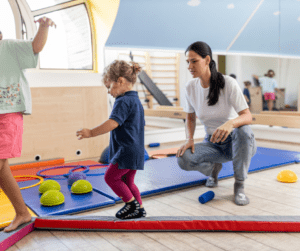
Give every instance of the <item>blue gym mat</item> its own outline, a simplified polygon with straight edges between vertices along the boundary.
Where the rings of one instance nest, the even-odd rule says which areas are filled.
[[[87,174],[87,180],[90,181],[93,187],[93,192],[85,195],[75,195],[71,193],[67,184],[67,179],[63,180],[57,180],[61,186],[61,191],[65,197],[65,203],[61,205],[52,207],[45,207],[41,205],[39,201],[40,195],[38,191],[39,186],[27,189],[21,191],[24,199],[27,206],[31,208],[38,216],[70,214],[107,206],[121,200],[111,189],[106,183],[104,179],[105,168],[90,170]],[[138,171],[135,178],[135,182],[143,196],[161,193],[168,191],[195,185],[199,185],[204,184],[207,178],[206,176],[197,171],[184,171],[178,166],[176,157],[170,157],[168,158],[149,160],[145,162],[145,169],[142,171]],[[300,162],[300,152],[296,152],[258,147],[256,155],[252,159],[249,169],[249,173],[265,169],[293,163]],[[223,163],[223,167],[219,175],[219,179],[233,177],[233,171],[232,162]],[[22,187],[36,183],[38,181],[29,181],[19,182],[19,186]],[[89,174],[103,174],[99,176],[89,176]]]
[[[142,196],[160,193],[166,191],[195,185],[204,184],[207,178],[208,177],[197,171],[184,171],[178,166],[176,157],[170,157],[168,158],[149,160],[145,162],[145,167],[143,171],[138,171],[135,178],[135,182],[139,189]],[[274,149],[258,147],[257,152],[250,162],[249,173],[269,168],[300,162],[300,152],[296,152]],[[110,188],[105,182],[103,176],[88,176],[88,179],[93,186],[94,190],[116,201],[120,201],[120,199]],[[223,168],[219,174],[219,179],[231,177],[234,175],[232,161],[223,164]],[[104,167],[102,170],[90,170],[87,174],[100,173],[98,172],[105,173]]]
[[[52,215],[59,215],[70,214],[85,211],[110,205],[115,204],[115,201],[95,191],[85,194],[77,195],[71,193],[70,188],[67,183],[67,179],[63,180],[56,180],[60,184],[62,192],[65,198],[65,202],[61,205],[50,207],[42,206],[40,203],[40,199],[41,195],[38,190],[39,186],[22,190],[21,191],[22,195],[27,206],[39,216]],[[29,186],[36,183],[36,180],[32,180],[28,181],[18,182],[20,188],[23,187]]]

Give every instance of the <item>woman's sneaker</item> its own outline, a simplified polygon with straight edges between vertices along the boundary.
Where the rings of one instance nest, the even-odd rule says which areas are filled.
[[[133,201],[128,203],[125,203],[125,206],[118,211],[116,215],[117,218],[121,219],[125,219],[125,217],[132,214],[136,212],[140,209],[140,205],[138,201],[136,200]]]

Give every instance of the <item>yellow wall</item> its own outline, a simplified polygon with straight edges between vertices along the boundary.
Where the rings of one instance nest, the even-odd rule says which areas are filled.
[[[117,15],[118,10],[120,2],[120,0],[87,0],[87,4],[92,17],[94,29],[94,34],[95,38],[94,42],[95,46],[94,49],[96,53],[96,72],[102,72],[104,65],[103,61],[104,57],[103,50],[112,28]]]

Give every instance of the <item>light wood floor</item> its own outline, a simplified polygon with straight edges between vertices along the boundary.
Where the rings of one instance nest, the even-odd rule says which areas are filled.
[[[43,231],[34,231],[21,240],[8,250],[37,250],[62,251],[67,250],[90,251],[97,250],[114,251],[119,250],[126,251],[149,250],[153,251],[178,250],[188,251],[193,250],[214,251],[225,250],[236,251],[240,250],[267,251],[273,250],[300,251],[300,233],[250,233],[196,232],[175,232],[171,233],[161,232],[146,232],[140,233],[118,232],[93,232]],[[142,199],[148,216],[192,216],[235,215],[300,215],[300,181],[292,184],[280,183],[275,179],[279,171],[285,169],[293,170],[300,178],[300,164],[291,165],[256,173],[249,174],[246,184],[246,192],[250,199],[250,204],[244,207],[236,206],[233,202],[233,178],[219,181],[219,187],[213,189],[216,195],[215,199],[203,205],[198,202],[199,195],[209,190],[203,186],[191,188]],[[300,145],[258,141],[258,146],[295,151],[300,151]],[[113,216],[123,204],[118,204],[114,206],[79,214],[84,215]],[[182,144],[173,144],[163,145],[159,148],[173,148]]]

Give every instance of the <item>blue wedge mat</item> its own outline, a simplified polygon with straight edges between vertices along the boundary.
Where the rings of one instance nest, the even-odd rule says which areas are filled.
[[[87,194],[76,195],[71,193],[70,188],[67,184],[67,179],[63,180],[55,180],[61,184],[61,191],[65,198],[65,202],[62,204],[57,206],[49,207],[42,206],[40,203],[40,199],[41,195],[38,190],[39,186],[22,190],[21,191],[22,195],[27,206],[39,216],[52,215],[61,215],[68,214],[85,211],[114,204],[115,201],[101,194],[96,191],[93,191]],[[36,183],[36,180],[31,180],[29,181],[25,181],[17,183],[21,187],[29,186]]]
[[[184,171],[178,166],[176,157],[170,157],[161,159],[149,160],[145,162],[145,169],[142,171],[138,171],[135,178],[135,182],[139,189],[142,196],[153,194],[184,187],[205,183],[207,177],[199,172],[197,171]],[[273,167],[294,163],[300,161],[300,152],[294,152],[282,150],[258,147],[257,152],[250,162],[249,173]],[[104,176],[88,176],[88,179],[93,186],[94,190],[118,202],[120,199],[110,188],[104,181]],[[234,175],[232,161],[223,164],[219,177],[220,179],[230,177]],[[88,174],[98,173],[98,170],[90,170]],[[104,168],[100,171],[104,173],[105,169]]]

